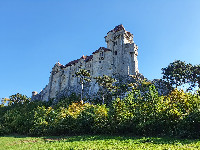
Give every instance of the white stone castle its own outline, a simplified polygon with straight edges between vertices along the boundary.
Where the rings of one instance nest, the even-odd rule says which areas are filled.
[[[138,54],[138,46],[134,43],[133,38],[133,34],[132,34],[124,29],[123,25],[117,25],[113,30],[109,31],[105,37],[105,40],[107,44],[107,48],[101,47],[97,50],[93,52],[90,56],[83,56],[79,59],[70,62],[65,65],[63,65],[57,62],[52,69],[48,85],[38,94],[35,90],[32,94],[32,100],[36,99],[46,101],[50,99],[55,98],[59,95],[68,95],[74,92],[78,94],[80,93],[80,89],[79,78],[74,74],[80,69],[84,69],[88,71],[91,75],[92,79],[85,91],[89,95],[94,95],[98,92],[99,88],[98,84],[95,83],[95,79],[92,77],[107,75],[115,78],[120,76],[124,78],[139,73],[137,56]]]

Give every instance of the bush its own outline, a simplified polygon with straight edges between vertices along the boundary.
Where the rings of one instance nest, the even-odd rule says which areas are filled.
[[[53,102],[36,102],[38,101],[31,102],[15,103],[9,106],[0,107],[0,135],[17,133],[18,134],[25,134],[41,136],[42,135],[62,135],[85,134],[103,134],[107,133],[124,134],[131,134],[152,136],[163,135],[170,135],[183,137],[196,138],[200,137],[200,98],[198,94],[194,94],[175,89],[167,96],[159,96],[155,86],[151,84],[145,84],[145,86],[140,86],[140,88],[134,89],[124,99],[116,98],[109,107],[105,105],[87,103],[83,104],[79,102],[73,103],[72,101],[66,104],[63,101],[53,105]]]
[[[52,107],[45,108],[44,106],[38,106],[34,111],[34,122],[32,128],[30,130],[30,134],[33,135],[51,135],[52,133],[52,131],[54,131],[52,127],[56,117],[56,113]]]

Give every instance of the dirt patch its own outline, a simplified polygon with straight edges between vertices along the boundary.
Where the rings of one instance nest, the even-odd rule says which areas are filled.
[[[39,141],[37,140],[22,140],[19,142],[24,143],[35,143]]]
[[[54,142],[64,140],[63,138],[44,138],[44,141],[47,142]]]

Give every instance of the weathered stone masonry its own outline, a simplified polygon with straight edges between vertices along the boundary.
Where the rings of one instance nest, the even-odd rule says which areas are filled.
[[[75,76],[75,72],[79,71],[79,69],[86,69],[90,73],[92,77],[102,76],[103,75],[107,75],[113,77],[121,76],[125,78],[131,75],[135,75],[135,74],[139,73],[137,56],[138,54],[138,46],[134,43],[133,38],[133,34],[132,34],[124,29],[123,25],[117,25],[113,30],[109,31],[105,37],[105,40],[107,44],[107,48],[101,47],[89,56],[83,56],[79,59],[72,61],[65,65],[63,65],[58,62],[53,67],[50,75],[49,82],[43,90],[38,94],[34,91],[32,94],[32,99],[35,99],[47,101],[52,98],[56,98],[60,95],[68,95],[73,92],[80,93],[80,84],[78,83],[79,79]],[[88,95],[95,95],[98,91],[99,88],[94,79],[93,79],[86,88],[84,93]]]

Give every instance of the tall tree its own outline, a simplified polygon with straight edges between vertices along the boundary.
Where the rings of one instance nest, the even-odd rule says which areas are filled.
[[[91,81],[90,77],[91,79],[91,77],[90,73],[86,70],[84,69],[80,69],[79,71],[75,73],[77,77],[81,78],[80,79],[81,89],[81,101],[83,104],[83,94],[84,84]]]
[[[177,60],[172,63],[169,64],[166,68],[162,68],[163,80],[167,81],[170,85],[177,87],[183,85],[187,83],[190,85],[187,89],[187,90],[191,90],[196,87],[196,84],[198,84],[199,89],[200,87],[200,65],[193,65],[189,63],[190,64],[187,64],[183,61]]]
[[[192,72],[190,78],[191,86],[194,87],[195,87],[196,84],[198,84],[198,88],[200,88],[200,65],[194,65],[192,69]]]
[[[175,62],[169,64],[166,68],[162,68],[163,79],[168,81],[171,85],[176,87],[177,89],[177,87],[182,85],[182,84],[186,83],[187,75],[187,70],[186,63],[183,61],[178,60],[174,61]]]
[[[105,95],[112,91],[116,89],[116,86],[112,85],[116,82],[116,79],[113,78],[106,75],[101,76],[103,77],[100,76],[93,78],[96,79],[96,83],[98,83],[101,88],[100,89],[102,93],[102,102],[104,105]]]

